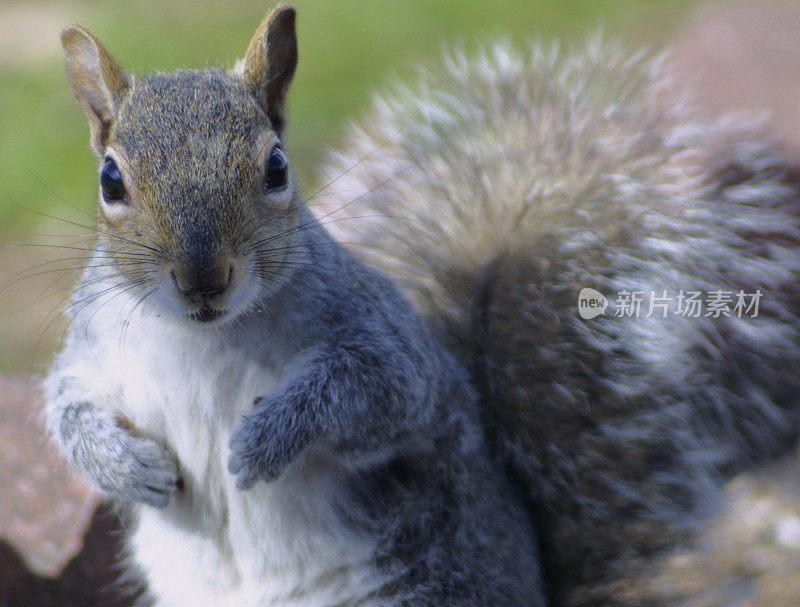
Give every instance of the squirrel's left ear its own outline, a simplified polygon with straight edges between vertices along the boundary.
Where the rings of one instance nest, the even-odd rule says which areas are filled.
[[[244,59],[236,67],[244,83],[258,101],[276,132],[282,133],[286,122],[286,100],[288,89],[296,68],[298,55],[295,28],[295,9],[288,5],[281,5],[274,8],[259,26],[247,49]]]
[[[116,115],[117,109],[131,86],[131,82],[122,68],[91,32],[81,26],[73,25],[64,29],[61,35],[61,39],[64,50],[68,80],[73,93],[89,120],[92,147],[98,155],[103,155]]]

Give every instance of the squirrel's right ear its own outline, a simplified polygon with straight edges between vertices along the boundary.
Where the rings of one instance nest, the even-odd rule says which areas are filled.
[[[281,5],[274,8],[260,25],[248,46],[244,59],[236,67],[245,85],[249,89],[261,106],[276,132],[282,133],[286,122],[286,100],[288,89],[296,68],[298,55],[295,28],[295,9],[288,5]]]
[[[91,146],[98,155],[103,155],[118,107],[130,87],[130,81],[122,68],[92,33],[80,26],[73,25],[64,29],[60,35],[65,55],[67,76],[72,92],[87,116],[91,132]]]

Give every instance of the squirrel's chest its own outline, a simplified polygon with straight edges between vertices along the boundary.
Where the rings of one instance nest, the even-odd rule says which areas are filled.
[[[107,359],[121,379],[121,409],[138,431],[166,445],[177,456],[185,487],[165,510],[143,507],[139,513],[139,524],[131,540],[134,555],[159,600],[158,605],[329,605],[355,600],[368,594],[381,584],[371,560],[373,545],[369,538],[359,537],[340,523],[336,508],[343,506],[341,471],[317,461],[272,483],[259,482],[247,492],[235,488],[235,477],[227,472],[228,440],[239,421],[252,410],[254,398],[274,392],[293,374],[302,361],[283,360],[280,366],[257,364],[253,355],[192,336],[141,332],[114,355],[109,349]]]
[[[188,492],[194,489],[205,496],[210,489],[209,482],[218,487],[223,483],[223,463],[227,455],[227,443],[236,425],[253,410],[253,399],[274,392],[296,368],[289,359],[279,366],[259,364],[251,351],[229,347],[224,341],[205,331],[192,332],[145,325],[135,338],[127,340],[116,355],[109,353],[108,359],[117,365],[113,371],[121,380],[121,409],[138,431],[163,444],[177,456]],[[215,507],[212,502],[202,507]]]

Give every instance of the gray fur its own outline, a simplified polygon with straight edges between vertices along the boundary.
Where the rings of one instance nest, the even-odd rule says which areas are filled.
[[[167,454],[161,447],[152,441],[133,437],[126,431],[108,425],[108,420],[104,420],[90,403],[76,403],[65,408],[61,421],[63,441],[72,443],[72,456],[77,465],[92,474],[92,480],[102,489],[116,499],[124,501],[138,501],[158,507],[166,506],[172,493],[177,489],[178,478],[176,460]],[[98,462],[105,463],[101,467]]]
[[[718,504],[717,482],[742,468],[786,452],[797,441],[800,391],[800,324],[797,320],[800,270],[800,193],[787,163],[743,116],[711,119],[676,94],[662,60],[628,55],[612,43],[594,40],[587,47],[566,51],[535,45],[524,53],[500,43],[474,59],[454,54],[413,88],[402,88],[378,97],[371,111],[353,130],[325,173],[335,184],[319,204],[337,240],[352,243],[362,258],[390,274],[470,370],[481,395],[487,428],[520,484],[526,485],[543,548],[545,575],[554,603],[580,604],[637,601],[626,593],[626,580],[638,576],[661,550],[687,540]],[[613,316],[613,297],[620,289],[721,289],[765,292],[759,318],[621,318]],[[582,320],[576,311],[580,288],[593,287],[612,299],[612,309],[591,321]]]
[[[286,360],[303,362],[275,392],[255,395],[254,410],[240,422],[230,438],[229,468],[241,490],[289,476],[302,482],[305,468],[331,468],[337,483],[334,523],[371,538],[376,547],[372,558],[376,579],[387,580],[364,601],[416,605],[543,604],[534,530],[515,489],[505,478],[484,437],[475,393],[461,364],[433,336],[427,326],[387,278],[364,265],[334,241],[299,199],[288,210],[270,211],[275,215],[296,214],[290,244],[281,244],[276,274],[259,278],[265,286],[250,307],[228,323],[206,329],[196,324],[187,330],[219,350],[220,360],[239,351],[265,368],[278,370]],[[279,229],[264,212],[254,220],[247,207],[270,208],[256,197],[259,186],[245,156],[258,132],[251,122],[268,125],[235,77],[212,71],[163,74],[139,79],[122,105],[110,142],[123,148],[136,180],[136,224],[107,225],[95,255],[98,264],[88,271],[76,300],[79,307],[62,360],[69,364],[92,361],[94,345],[118,328],[104,326],[96,314],[127,289],[161,289],[161,274],[134,268],[133,275],[118,276],[132,255],[146,255],[154,268],[191,249],[199,260],[214,259],[221,239],[231,251],[251,250],[264,240],[264,260]],[[86,402],[77,381],[74,388],[51,396],[50,423],[64,453],[104,491],[119,500],[166,507],[177,486],[175,462],[163,447],[120,426],[102,409]],[[157,296],[146,295],[136,304],[145,318],[170,317]],[[211,141],[228,155],[199,161]],[[76,381],[57,364],[50,383]],[[190,495],[204,480],[192,478],[178,496]],[[182,354],[164,343],[163,364]],[[110,316],[121,322],[134,313],[123,308]],[[119,348],[125,349],[125,329],[121,329]],[[113,407],[121,395],[109,394]],[[197,103],[189,111],[183,101]]]
[[[126,151],[136,203],[123,221],[111,213],[94,257],[99,263],[85,274],[68,345],[51,378],[50,426],[64,453],[100,487],[117,498],[164,506],[167,523],[175,501],[194,499],[184,526],[213,537],[224,535],[228,511],[218,515],[205,478],[215,459],[179,489],[176,467],[187,454],[139,437],[108,413],[120,395],[98,391],[102,403],[90,401],[79,377],[109,330],[121,330],[121,349],[127,309],[105,315],[106,327],[94,325],[95,314],[130,289],[144,327],[173,322],[187,328],[186,312],[164,288],[165,269],[187,257],[196,267],[253,258],[257,296],[227,324],[186,329],[197,349],[286,380],[253,396],[253,409],[231,430],[228,466],[241,496],[261,482],[284,488],[324,476],[335,484],[333,526],[372,540],[371,564],[379,587],[361,601],[416,605],[526,605],[569,603],[625,602],[625,580],[656,554],[689,536],[716,505],[718,480],[752,461],[778,455],[797,439],[798,349],[798,191],[786,177],[783,161],[750,129],[707,119],[688,106],[663,106],[659,64],[592,45],[566,57],[536,46],[527,57],[500,46],[475,61],[456,56],[420,90],[382,99],[328,170],[339,196],[328,199],[327,220],[316,220],[291,190],[288,202],[264,195],[256,139],[279,131],[237,77],[216,70],[157,75],[135,81],[123,100],[108,141]],[[624,288],[760,288],[770,295],[759,319],[578,319],[576,294],[585,285],[609,294]],[[152,370],[195,355],[166,342],[148,368]],[[360,242],[359,255],[397,280],[404,292],[336,242]],[[204,413],[222,420],[227,403],[214,401]],[[193,388],[173,377],[179,397]]]
[[[119,420],[104,414],[92,403],[73,400],[68,381],[64,381],[56,397],[56,411],[50,414],[50,424],[58,424],[54,433],[62,449],[77,466],[88,474],[95,485],[108,496],[122,502],[140,502],[157,507],[167,506],[171,495],[177,490],[180,481],[175,458],[153,441],[133,436]]]
[[[508,484],[489,452],[479,422],[475,395],[461,366],[437,341],[392,284],[339,247],[306,211],[301,235],[307,260],[280,292],[261,301],[258,309],[219,329],[228,348],[242,342],[269,366],[272,346],[280,342],[282,354],[308,352],[304,366],[281,391],[257,399],[253,413],[243,420],[231,438],[230,471],[238,475],[237,485],[244,491],[255,482],[271,481],[285,472],[287,466],[320,459],[345,468],[338,508],[341,523],[376,537],[375,566],[388,580],[373,599],[389,599],[399,604],[473,605],[477,604],[542,605],[535,535],[513,487]],[[70,404],[51,412],[51,424],[57,424],[56,438],[67,455],[100,487],[116,499],[165,506],[176,485],[174,460],[153,442],[136,438],[104,417],[94,406]],[[85,298],[104,289],[97,276],[87,276]],[[72,329],[92,340],[91,321]]]
[[[491,459],[479,425],[475,396],[460,365],[436,340],[391,283],[344,251],[306,214],[309,229],[303,231],[307,261],[282,291],[263,303],[268,311],[264,319],[273,334],[283,335],[292,349],[309,351],[305,367],[279,393],[257,398],[254,412],[243,421],[231,439],[230,471],[238,475],[237,485],[245,489],[258,479],[271,481],[302,454],[334,459],[351,471],[345,482],[352,494],[341,506],[345,521],[380,538],[375,562],[392,580],[383,588],[384,595],[404,604],[490,604],[531,605],[541,601],[534,534],[513,492]]]

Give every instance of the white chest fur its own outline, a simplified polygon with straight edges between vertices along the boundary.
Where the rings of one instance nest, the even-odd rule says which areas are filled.
[[[177,455],[185,487],[165,510],[141,506],[138,527],[131,539],[134,559],[143,569],[160,606],[329,605],[354,602],[381,584],[370,560],[373,543],[341,525],[334,509],[341,486],[341,471],[318,460],[294,467],[273,483],[259,482],[247,492],[235,488],[235,478],[227,472],[228,441],[236,425],[252,410],[254,398],[275,391],[297,368],[299,360],[278,366],[259,363],[251,350],[229,346],[218,332],[171,326],[156,319],[132,319],[121,341],[118,331],[104,332],[109,338],[95,348],[102,371],[120,382],[120,408],[141,434],[164,444]]]

